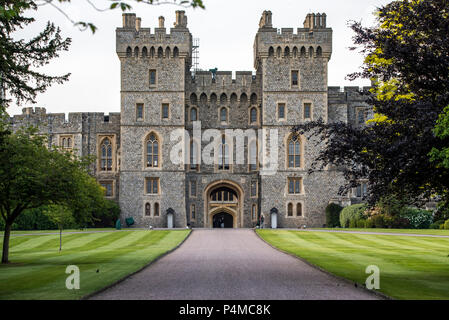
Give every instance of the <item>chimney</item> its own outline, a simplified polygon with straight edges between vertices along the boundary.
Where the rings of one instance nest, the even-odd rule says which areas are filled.
[[[136,14],[132,13],[124,13],[123,15],[122,13],[123,23],[123,28],[131,28],[135,29],[136,27]]]
[[[270,11],[264,11],[260,20],[259,24],[259,28],[264,28],[264,27],[268,28],[272,28],[272,12]]]
[[[159,28],[164,28],[164,26],[165,18],[162,16],[160,16],[159,19]]]
[[[136,18],[136,21],[135,26],[137,31],[139,31],[141,27],[141,18]]]
[[[179,10],[177,11],[176,12],[176,21],[174,24],[175,28],[186,28],[187,26],[187,16],[185,15],[185,11],[181,11]]]

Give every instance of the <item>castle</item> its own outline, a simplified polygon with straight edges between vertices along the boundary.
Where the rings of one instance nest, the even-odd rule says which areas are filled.
[[[254,42],[254,67],[256,71],[237,71],[234,78],[232,72],[211,70],[192,72],[192,36],[187,27],[187,17],[184,11],[177,11],[174,26],[168,34],[162,16],[155,31],[141,27],[141,19],[130,13],[123,14],[123,26],[116,29],[116,51],[121,65],[121,112],[106,115],[102,113],[70,113],[67,120],[64,114],[47,114],[44,108],[24,108],[22,114],[10,118],[13,128],[31,124],[38,126],[42,133],[48,134],[48,144],[61,146],[81,155],[96,155],[96,161],[92,166],[92,172],[106,191],[106,197],[116,200],[121,208],[121,221],[131,216],[139,227],[218,227],[248,228],[256,226],[262,213],[267,227],[273,223],[282,228],[319,227],[325,224],[325,207],[331,202],[349,204],[360,200],[367,188],[362,184],[344,197],[337,195],[339,186],[343,184],[343,178],[338,168],[329,166],[326,170],[309,175],[307,171],[320,149],[317,139],[292,134],[292,128],[297,124],[321,118],[326,122],[343,121],[362,126],[372,114],[371,107],[365,103],[358,87],[328,87],[328,65],[332,52],[332,29],[326,27],[326,14],[308,14],[302,28],[273,28],[271,11],[263,12]],[[179,142],[172,139],[173,132],[179,130],[187,132],[188,141],[184,141],[188,161],[183,164],[172,160],[172,154]],[[264,175],[264,163],[260,160],[262,144],[271,145],[267,152],[276,164],[276,171]],[[236,132],[251,131],[263,132],[262,136],[244,139],[243,148],[238,148],[233,137],[228,137],[228,131]],[[207,151],[211,130],[220,136],[215,149]],[[215,161],[208,163],[194,160],[209,152]],[[199,134],[195,130],[195,123],[200,123]],[[273,137],[277,139],[276,151],[273,147]],[[239,157],[245,160],[242,164],[235,161]]]

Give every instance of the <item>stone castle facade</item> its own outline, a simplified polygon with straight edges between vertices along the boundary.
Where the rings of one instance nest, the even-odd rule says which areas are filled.
[[[326,27],[326,14],[308,14],[301,29],[283,28],[279,30],[273,27],[271,11],[264,11],[254,43],[254,67],[256,71],[237,71],[234,78],[232,72],[210,70],[192,73],[192,36],[187,27],[187,18],[183,11],[177,11],[174,27],[167,32],[163,17],[159,17],[159,26],[153,30],[141,27],[141,19],[134,14],[123,14],[123,26],[116,29],[116,50],[121,66],[121,112],[107,115],[100,113],[70,113],[67,120],[64,114],[47,114],[44,108],[23,108],[23,114],[12,117],[11,122],[14,128],[30,124],[36,125],[49,136],[49,146],[56,145],[71,149],[80,155],[95,155],[97,159],[91,171],[106,190],[106,196],[120,203],[122,223],[131,216],[139,227],[209,227],[220,226],[240,228],[255,227],[262,213],[265,218],[265,226],[271,226],[270,214],[277,211],[277,228],[319,227],[325,224],[325,208],[331,201],[346,204],[357,201],[365,190],[363,184],[345,197],[337,197],[338,187],[343,183],[341,173],[335,168],[329,167],[325,171],[308,175],[307,171],[319,151],[316,139],[293,135],[291,131],[296,124],[321,118],[328,122],[341,121],[362,125],[371,114],[371,108],[365,103],[358,87],[328,87],[328,65],[332,52],[332,29]],[[268,135],[245,139],[243,150],[238,149],[234,140],[226,134],[229,129],[271,132],[275,130],[278,141],[276,174],[263,174],[264,165],[260,159],[261,144],[270,144]],[[197,159],[210,142],[206,133],[213,128],[221,137],[213,154],[216,160],[213,164],[205,164],[200,161],[185,164],[171,162],[171,153],[179,142],[170,139],[173,132],[180,129],[188,131],[189,135],[185,151],[189,160]],[[201,121],[200,137],[193,131],[195,121]],[[240,155],[246,160],[244,164],[238,164],[234,161]]]

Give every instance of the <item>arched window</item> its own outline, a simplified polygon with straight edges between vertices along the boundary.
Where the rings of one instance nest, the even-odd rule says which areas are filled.
[[[63,148],[66,148],[66,138],[63,138],[62,140],[62,144],[61,142]]]
[[[155,54],[155,49],[156,48],[152,47],[150,49],[150,57],[153,58],[154,58]]]
[[[257,123],[257,110],[254,106],[252,109],[251,107],[250,114],[250,123],[252,124]]]
[[[284,57],[289,57],[290,55],[290,51],[289,47],[285,47],[284,52]]]
[[[159,142],[156,135],[153,133],[151,133],[148,138],[146,142],[147,155],[146,158],[146,167],[151,168],[155,168],[159,167]]]
[[[246,104],[248,100],[248,98],[246,94],[247,93],[242,93],[240,97],[240,103],[242,104]]]
[[[173,53],[173,57],[176,58],[179,56],[179,49],[176,47],[174,47]]]
[[[192,93],[190,97],[190,100],[191,104],[196,105],[197,105],[197,95],[194,93]]]
[[[220,97],[220,103],[222,104],[226,104],[227,102],[227,96],[224,92]]]
[[[317,57],[321,57],[322,55],[322,48],[319,46],[318,46],[316,54],[317,54]]]
[[[101,158],[100,156],[101,161],[100,166],[101,171],[112,171],[112,146],[111,142],[109,138],[105,138],[102,142],[100,147],[101,153]]]
[[[136,46],[134,49],[134,57],[138,57],[139,55],[139,48]]]
[[[299,137],[295,134],[293,134],[289,140],[288,145],[288,167],[291,168],[300,168],[301,166],[301,146]]]
[[[309,47],[309,57],[311,57],[311,59],[314,55],[314,49],[311,45],[311,47]]]
[[[132,51],[131,47],[128,46],[126,51],[126,55],[127,57],[131,57],[132,55]]]
[[[276,54],[279,59],[281,57],[281,53],[282,51],[281,47],[278,47],[277,50]]]
[[[257,96],[254,92],[251,96],[250,100],[252,105],[258,104],[257,103]]]
[[[271,47],[269,49],[269,57],[273,57],[274,55],[274,49],[275,48]]]
[[[293,57],[296,58],[298,57],[298,50],[296,46],[293,48]]]
[[[237,193],[233,190],[224,186],[213,191],[210,196],[210,200],[213,202],[237,202],[238,198]]]
[[[306,57],[306,49],[304,46],[302,47],[301,48],[300,56],[302,57]]]
[[[301,217],[303,215],[302,210],[302,205],[301,203],[297,203],[296,215],[299,217]]]
[[[71,138],[68,138],[67,141],[67,146],[65,147],[70,148],[72,147],[72,142]]]
[[[145,216],[151,216],[151,207],[150,203],[146,203],[145,206]]]
[[[288,217],[293,217],[293,205],[292,203],[288,203],[288,207],[287,212]]]
[[[160,211],[159,208],[159,204],[160,203],[156,202],[154,204],[154,211],[153,213],[155,217],[159,217],[160,212],[158,211]]]
[[[190,142],[190,169],[194,170],[198,169],[199,161],[198,147],[197,142],[192,139]]]
[[[171,56],[171,52],[170,47],[167,47],[165,52],[165,56],[166,58],[170,58]]]
[[[229,170],[230,168],[229,148],[229,146],[226,142],[226,138],[223,134],[221,143],[219,147],[218,164],[219,162],[218,166],[219,170]]]
[[[142,52],[142,57],[144,57],[144,58],[148,57],[148,52],[147,47],[143,47]]]
[[[164,48],[160,47],[158,49],[158,58],[163,58],[163,49]]]
[[[191,107],[190,110],[190,121],[197,121],[197,109],[195,107]]]
[[[200,97],[200,101],[201,105],[206,105],[207,103],[207,95],[204,93],[202,93]]]
[[[250,171],[257,171],[258,154],[257,149],[257,145],[256,141],[251,141],[249,147],[249,167]]]
[[[191,220],[195,220],[196,218],[196,209],[194,204],[192,204],[191,207],[191,213],[190,217],[191,215]]]
[[[220,121],[223,122],[227,122],[228,115],[227,114],[227,109],[224,107],[223,106],[220,110]]]
[[[212,93],[210,97],[210,103],[212,104],[216,104],[217,102],[217,95],[214,93]]]
[[[237,99],[238,99],[236,94],[234,93],[232,93],[230,99],[230,103],[234,105],[235,104],[237,103]]]

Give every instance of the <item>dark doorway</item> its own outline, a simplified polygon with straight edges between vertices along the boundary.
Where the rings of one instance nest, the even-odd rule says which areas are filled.
[[[219,213],[213,216],[213,227],[216,228],[233,228],[233,216],[227,213],[226,213],[222,212],[224,213]]]

